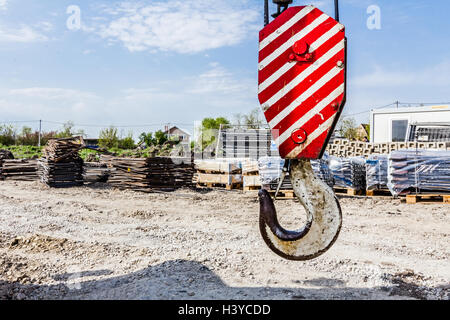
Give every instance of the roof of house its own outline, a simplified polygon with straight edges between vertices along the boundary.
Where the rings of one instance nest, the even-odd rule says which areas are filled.
[[[170,128],[164,133],[171,133],[172,131],[177,129],[181,131],[190,136],[191,134],[186,130],[180,128],[176,126],[174,126]]]

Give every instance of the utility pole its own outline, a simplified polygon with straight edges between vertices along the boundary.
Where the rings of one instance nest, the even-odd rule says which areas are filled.
[[[41,140],[42,124],[42,120],[39,120],[39,133],[38,142],[38,146],[41,147]]]
[[[396,101],[397,110],[399,107],[399,101]]]

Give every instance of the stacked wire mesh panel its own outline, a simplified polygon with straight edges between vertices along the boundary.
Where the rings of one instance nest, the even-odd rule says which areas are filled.
[[[38,162],[38,173],[41,181],[51,187],[59,188],[79,186],[83,185],[83,161],[79,155],[79,151],[85,147],[84,140],[80,137],[75,138],[61,139],[53,139],[49,141],[43,151],[43,157]]]
[[[260,180],[264,189],[271,190],[277,190],[280,180],[285,162],[285,160],[280,157],[271,157],[267,156],[265,157],[261,157],[258,161]],[[291,190],[293,189],[291,181],[288,172],[281,185],[280,190]]]
[[[389,158],[389,180],[388,184],[389,188],[394,195],[425,193],[433,193],[437,192],[446,194],[450,194],[450,151],[441,151],[419,150],[402,150],[392,152]]]
[[[347,188],[357,190],[366,190],[366,172],[365,159],[361,157],[344,158],[330,157],[330,169],[333,176],[334,182],[334,187]]]
[[[325,154],[322,159],[316,160],[311,160],[311,165],[314,172],[316,176],[324,182],[330,187],[332,188],[334,184],[334,180],[329,166],[329,162],[330,158],[329,158],[328,154]]]
[[[370,155],[366,161],[366,176],[367,190],[388,190],[388,166],[389,160],[387,155]]]

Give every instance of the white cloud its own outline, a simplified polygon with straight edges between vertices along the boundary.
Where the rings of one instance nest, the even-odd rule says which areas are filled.
[[[192,75],[171,80],[150,82],[144,86],[115,91],[107,95],[98,95],[88,91],[60,88],[32,87],[28,88],[0,89],[0,113],[4,119],[13,120],[42,119],[48,121],[64,122],[69,120],[83,124],[94,124],[106,127],[111,124],[121,125],[161,124],[151,127],[133,128],[135,135],[147,130],[158,130],[167,122],[182,124],[186,129],[191,129],[195,121],[201,120],[205,117],[214,117],[223,116],[231,118],[233,114],[250,111],[258,105],[256,93],[257,89],[255,81],[249,77],[234,73],[217,63],[212,63],[203,73],[197,76]],[[90,127],[84,127],[91,136],[96,136],[100,128]]]
[[[356,86],[368,88],[383,87],[409,87],[413,86],[434,87],[448,87],[450,84],[450,61],[445,61],[436,65],[420,69],[418,68],[412,71],[406,71],[387,69],[377,65],[372,72],[352,79]]]
[[[205,94],[212,93],[216,95],[227,95],[236,94],[240,95],[242,94],[246,95],[252,92],[256,95],[256,83],[251,79],[243,79],[237,80],[233,74],[217,63],[210,63],[210,69],[197,77],[191,81],[191,86],[187,89],[187,93],[200,94]],[[254,90],[250,90],[252,86]]]
[[[54,29],[54,25],[50,22],[46,21],[43,21],[38,23],[34,26],[38,29],[42,30],[46,32],[52,31]]]
[[[8,0],[0,0],[0,10],[6,10],[7,6]]]
[[[179,53],[196,53],[211,49],[235,45],[257,32],[258,26],[256,22],[260,15],[257,9],[252,9],[247,6],[248,1],[227,0],[219,0],[212,2],[208,0],[170,0],[166,1],[155,1],[150,4],[124,2],[117,6],[105,8],[104,12],[109,15],[110,22],[98,24],[95,32],[103,38],[113,43],[117,42],[122,43],[130,52],[141,51],[173,51]]]
[[[17,42],[21,43],[38,42],[47,41],[48,39],[46,36],[38,32],[29,26],[25,25],[21,25],[19,28],[11,29],[7,29],[0,25],[0,42]]]
[[[13,96],[18,96],[32,98],[38,98],[48,100],[73,99],[85,99],[96,98],[96,95],[92,93],[75,90],[70,89],[54,88],[50,88],[35,87],[31,88],[13,89],[9,91],[9,94]]]

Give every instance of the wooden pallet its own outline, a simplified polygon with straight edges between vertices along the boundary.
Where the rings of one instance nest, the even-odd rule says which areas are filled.
[[[370,197],[383,196],[392,196],[391,192],[389,190],[383,189],[376,189],[374,190],[366,190],[366,196]]]
[[[277,199],[295,199],[296,197],[296,196],[293,190],[281,190],[278,192]],[[276,190],[270,190],[268,191],[271,196],[274,197],[276,193]]]
[[[239,183],[235,184],[231,184],[213,183],[197,183],[196,187],[200,189],[205,188],[220,188],[228,190],[238,190],[242,189],[242,184]]]
[[[418,202],[441,202],[445,203],[450,204],[450,194],[416,194],[412,195],[406,195],[406,203],[409,204],[415,204]]]
[[[351,188],[345,188],[335,187],[333,188],[335,193],[343,194],[343,193],[349,196],[365,195],[365,190],[358,190]]]
[[[261,190],[261,186],[246,186],[243,188],[244,192],[258,191]]]

